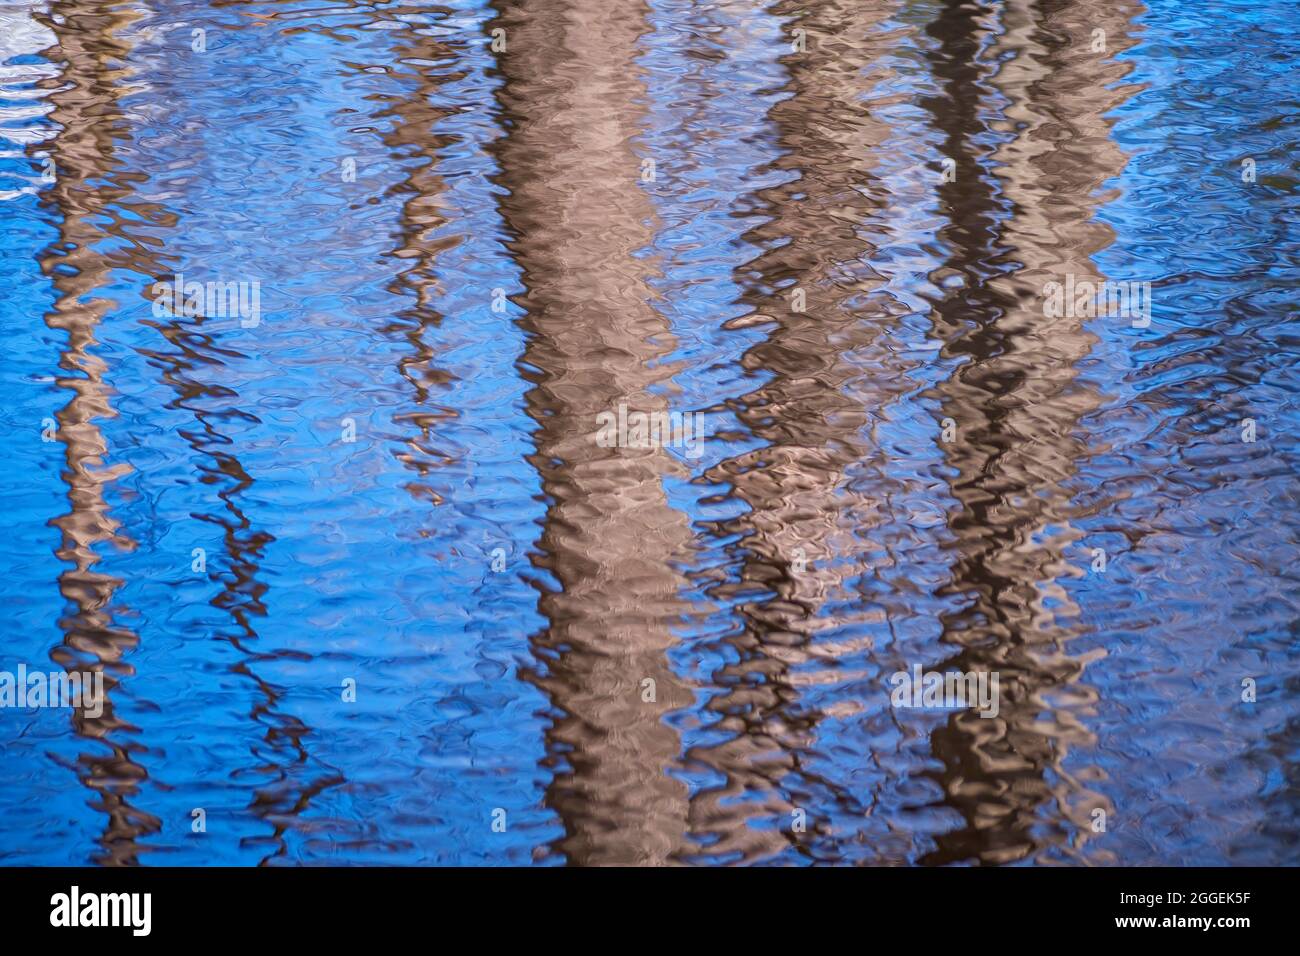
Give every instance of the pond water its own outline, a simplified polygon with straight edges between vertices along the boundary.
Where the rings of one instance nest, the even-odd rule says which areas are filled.
[[[666,0],[123,2],[0,1],[0,294],[3,671],[102,672],[102,708],[0,706],[0,864],[1280,864],[1300,862],[1300,652],[1297,511],[1300,8],[1243,2],[824,0],[818,3]],[[897,704],[897,674],[998,675],[996,707]],[[595,440],[621,409],[660,429]]]

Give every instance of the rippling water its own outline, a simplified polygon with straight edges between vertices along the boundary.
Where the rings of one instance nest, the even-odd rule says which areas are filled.
[[[3,669],[103,671],[104,709],[1,708],[0,862],[131,864],[453,863],[1280,864],[1300,862],[1300,650],[1297,519],[1300,15],[1295,6],[1170,0],[824,0],[814,3],[563,0],[421,3],[0,0],[0,338],[3,349]],[[911,669],[999,674],[1000,713],[893,706],[890,676]],[[595,440],[598,417],[618,409],[703,414],[706,438],[696,447],[606,448]],[[1070,281],[1151,283],[1150,323],[1046,308],[1047,287]],[[155,282],[258,282],[261,320],[157,310]]]

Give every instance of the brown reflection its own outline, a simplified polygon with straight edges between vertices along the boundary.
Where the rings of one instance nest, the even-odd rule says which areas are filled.
[[[146,292],[155,279],[170,279],[161,263],[172,259],[147,224],[176,233],[180,217],[165,205],[133,199],[133,185],[148,181],[144,173],[122,171],[113,151],[130,138],[117,98],[134,91],[125,82],[135,71],[109,67],[124,60],[131,45],[118,36],[142,16],[134,12],[82,14],[64,8],[62,25],[48,21],[61,43],[49,56],[68,60],[64,79],[72,88],[52,94],[52,119],[65,128],[50,146],[59,176],[47,195],[61,214],[61,237],[41,262],[61,295],[47,324],[68,331],[70,345],[60,366],[81,370],[86,378],[59,381],[76,393],[59,417],[59,436],[68,446],[71,513],[53,522],[65,532],[65,544],[57,553],[77,566],[59,577],[61,589],[81,610],[64,624],[67,638],[51,655],[68,667],[97,666],[121,676],[134,672],[121,658],[139,643],[136,635],[114,626],[105,610],[121,581],[93,572],[94,545],[105,540],[133,548],[107,513],[100,486],[126,472],[129,466],[94,472],[107,448],[92,419],[113,416],[103,362],[92,354],[95,327],[113,303],[80,299],[105,283],[110,269],[135,272]],[[229,422],[258,420],[233,405],[240,397],[224,386],[207,384],[192,373],[241,355],[220,344],[221,328],[207,329],[208,317],[148,320],[166,341],[168,349],[141,349],[177,396],[167,407],[192,412],[196,426],[179,432],[194,454],[201,482],[223,503],[218,511],[193,516],[221,528],[227,557],[224,570],[208,570],[223,585],[209,603],[229,614],[237,630],[217,637],[233,644],[245,658],[230,669],[255,683],[263,698],[248,716],[266,732],[249,768],[232,768],[234,777],[246,772],[275,778],[257,789],[250,810],[273,826],[271,858],[287,853],[284,833],[316,793],[343,781],[333,770],[303,784],[294,772],[311,761],[303,741],[310,729],[296,717],[275,709],[282,693],[249,668],[257,653],[247,642],[257,637],[253,619],[268,613],[263,598],[268,588],[258,577],[262,553],[275,536],[253,526],[239,499],[255,482],[230,448]],[[80,758],[89,769],[82,779],[101,794],[111,822],[103,841],[110,851],[99,863],[138,863],[136,837],[159,830],[160,821],[125,802],[147,774],[129,755],[139,746],[113,744],[108,730],[139,731],[113,718],[110,702],[100,720],[77,717],[77,730],[113,746],[112,758]],[[109,237],[128,240],[109,253],[96,246]]]
[[[790,183],[758,192],[755,211],[770,218],[744,238],[765,251],[735,274],[743,303],[775,326],[742,360],[764,384],[731,402],[740,420],[765,445],[723,462],[704,475],[709,481],[730,484],[749,512],[716,528],[718,536],[742,536],[732,549],[740,566],[739,581],[715,586],[710,595],[736,605],[742,630],[726,638],[739,660],[720,669],[714,679],[724,690],[707,705],[730,736],[719,744],[695,748],[688,757],[722,773],[726,783],[698,792],[691,805],[692,832],[707,843],[708,856],[749,862],[802,843],[815,856],[835,855],[826,821],[809,819],[806,838],[792,832],[792,811],[799,806],[832,804],[860,818],[867,795],[820,777],[806,765],[823,713],[800,703],[801,688],[862,677],[838,659],[862,654],[870,640],[824,641],[820,632],[879,620],[858,604],[852,582],[864,572],[862,540],[881,520],[876,503],[855,490],[850,470],[874,456],[866,444],[875,413],[907,385],[905,372],[881,340],[894,315],[906,310],[878,291],[885,282],[870,263],[890,197],[874,173],[890,128],[871,114],[871,87],[884,77],[878,60],[899,42],[901,33],[887,34],[880,25],[899,11],[893,0],[861,2],[778,3],[768,11],[782,20],[788,37],[803,29],[807,50],[783,56],[791,96],[773,107],[767,119],[777,130],[782,156],[774,166],[798,174]],[[804,293],[803,311],[796,311],[796,289]]]
[[[1102,180],[1119,173],[1125,163],[1103,116],[1128,94],[1107,88],[1127,71],[1111,57],[1133,42],[1124,37],[1138,6],[1019,1],[1004,4],[996,24],[989,9],[952,0],[928,28],[938,44],[929,55],[945,95],[926,104],[946,137],[944,153],[957,161],[957,180],[940,188],[952,225],[943,232],[953,254],[937,279],[960,287],[934,306],[935,334],[946,341],[946,355],[967,360],[937,390],[942,416],[957,423],[957,439],[941,447],[955,473],[950,490],[960,509],[949,518],[956,551],[948,593],[962,596],[966,606],[943,619],[943,640],[958,649],[936,669],[999,672],[1002,710],[995,720],[959,713],[931,735],[946,801],[965,817],[965,825],[942,836],[924,862],[1008,862],[1026,858],[1048,841],[1061,853],[1077,854],[1090,831],[1092,808],[1111,809],[1090,787],[1100,771],[1065,767],[1070,746],[1093,743],[1083,721],[1097,695],[1081,678],[1089,657],[1069,653],[1069,641],[1081,632],[1078,610],[1059,581],[1088,567],[1074,528],[1067,485],[1090,446],[1078,433],[1080,419],[1099,404],[1099,396],[1076,383],[1077,367],[1096,339],[1079,318],[1046,319],[1041,306],[1043,286],[1068,274],[1098,279],[1090,256],[1111,242],[1110,229],[1094,220]],[[1109,54],[1090,52],[1092,30],[1105,29]],[[1003,98],[1000,118],[992,121],[994,94]],[[997,146],[981,145],[991,130],[1001,138]]]
[[[389,97],[390,107],[374,116],[376,120],[391,118],[394,126],[383,136],[384,145],[403,158],[419,157],[421,161],[393,191],[409,197],[401,208],[401,244],[389,254],[406,265],[387,288],[390,293],[413,296],[414,304],[396,315],[382,330],[386,334],[404,338],[412,351],[398,362],[398,371],[411,387],[417,410],[396,414],[395,423],[413,430],[398,458],[422,479],[406,486],[413,496],[440,505],[442,497],[423,479],[447,460],[447,452],[439,449],[434,432],[438,424],[457,414],[453,408],[430,404],[431,391],[448,385],[453,377],[435,364],[435,351],[424,339],[426,332],[440,324],[443,317],[434,304],[443,291],[434,266],[439,254],[459,242],[458,238],[435,235],[448,221],[439,199],[447,188],[439,166],[439,153],[453,143],[452,137],[435,132],[436,123],[456,112],[452,107],[439,104],[439,88],[464,76],[451,69],[458,51],[450,45],[420,33],[410,24],[401,20],[402,28],[394,38],[393,57],[394,81],[414,80],[411,91]],[[398,65],[406,65],[410,72],[395,71]]]
[[[111,699],[112,688],[134,668],[123,659],[139,642],[136,634],[116,624],[110,609],[121,580],[95,570],[102,545],[132,550],[136,543],[121,532],[104,499],[104,486],[130,472],[125,463],[106,467],[107,445],[96,421],[114,416],[106,364],[95,352],[97,326],[113,304],[92,294],[108,283],[110,270],[118,263],[95,250],[96,243],[123,233],[111,210],[142,177],[120,173],[115,153],[128,136],[120,104],[132,71],[122,66],[131,46],[120,35],[142,16],[125,4],[62,3],[59,20],[37,13],[38,20],[58,38],[46,56],[62,63],[62,75],[38,84],[49,90],[50,120],[62,129],[43,146],[55,162],[56,179],[41,196],[57,212],[59,239],[42,253],[39,263],[58,294],[45,324],[67,336],[60,356],[58,386],[69,391],[68,403],[56,413],[58,439],[65,447],[64,479],[68,486],[69,512],[50,521],[63,535],[56,556],[71,566],[59,575],[58,588],[74,609],[58,623],[65,637],[49,656],[68,671],[103,671],[106,698],[101,716],[92,718],[79,709],[72,718],[76,733],[94,742],[92,751],[78,756],[76,771],[83,784],[97,796],[94,805],[108,816],[96,861],[106,865],[138,864],[138,837],[159,830],[160,820],[129,803],[148,773],[132,754],[144,749],[123,739],[138,729],[116,716]],[[126,262],[138,253],[131,242],[114,259]]]
[[[691,700],[667,664],[674,624],[685,611],[678,593],[684,581],[674,565],[687,557],[692,535],[684,517],[667,504],[662,480],[670,473],[686,474],[665,451],[597,447],[597,416],[625,402],[633,410],[652,412],[667,406],[651,387],[667,381],[673,369],[660,363],[675,345],[666,321],[650,303],[652,263],[635,255],[652,240],[654,209],[639,182],[641,164],[631,142],[642,131],[644,86],[636,61],[648,7],[632,0],[549,0],[524,4],[504,3],[491,27],[506,30],[507,49],[497,60],[506,82],[498,95],[509,133],[498,145],[502,184],[510,191],[501,206],[527,291],[518,300],[529,341],[519,364],[534,385],[527,395],[527,410],[536,423],[534,464],[549,502],[534,563],[552,574],[560,589],[544,589],[538,606],[550,625],[533,639],[540,666],[533,678],[559,712],[548,735],[549,756],[557,771],[546,795],[566,831],[556,846],[574,864],[663,864],[680,847],[687,816],[685,786],[667,774],[679,755],[679,739],[664,717]],[[645,680],[654,680],[654,702],[642,700]]]
[[[258,619],[268,616],[267,594],[271,588],[261,570],[266,550],[277,538],[254,520],[243,504],[258,483],[237,454],[239,431],[262,421],[246,409],[250,401],[224,382],[237,383],[238,375],[214,373],[247,358],[227,340],[239,330],[234,318],[199,315],[146,319],[165,341],[165,347],[140,349],[176,396],[166,407],[190,413],[194,424],[180,429],[201,484],[221,504],[190,516],[220,529],[224,560],[209,562],[207,574],[219,586],[208,603],[230,617],[229,627],[212,629],[211,638],[229,643],[241,656],[228,669],[257,689],[247,716],[254,739],[246,764],[229,767],[229,776],[238,783],[249,777],[258,781],[249,799],[248,812],[271,828],[268,834],[242,838],[241,846],[267,848],[259,866],[289,860],[289,831],[314,832],[317,824],[304,819],[317,795],[347,782],[338,768],[323,764],[307,746],[314,728],[280,706],[286,691],[261,675],[256,663],[281,656],[302,660],[299,652],[259,648]],[[178,238],[183,236],[181,215],[164,204],[134,201],[130,209],[137,221],[150,223]],[[122,267],[136,270],[149,286],[156,280],[170,283],[174,278],[161,265],[179,266],[178,254],[143,255]],[[172,174],[202,158],[188,152],[165,167]],[[239,274],[257,276],[255,265]],[[143,248],[162,242],[151,238]]]
[[[251,775],[268,779],[257,787],[250,802],[250,812],[273,828],[268,836],[245,839],[245,845],[267,844],[271,847],[261,864],[288,856],[287,834],[318,793],[345,781],[332,766],[305,781],[301,779],[314,762],[305,742],[312,729],[295,715],[278,709],[283,690],[263,679],[251,665],[265,652],[257,649],[256,619],[267,615],[266,595],[270,586],[260,577],[262,557],[276,536],[254,524],[241,502],[256,483],[232,449],[236,440],[230,436],[241,423],[258,424],[258,417],[237,407],[239,395],[224,386],[210,384],[193,373],[206,366],[221,366],[241,355],[221,343],[223,318],[196,316],[157,321],[155,326],[169,348],[141,350],[161,371],[161,378],[177,395],[166,407],[191,413],[196,426],[179,431],[193,455],[200,482],[222,504],[210,512],[194,513],[192,517],[221,529],[225,561],[208,569],[209,576],[221,586],[208,603],[230,616],[232,627],[224,633],[215,630],[212,637],[229,642],[243,656],[229,670],[254,684],[259,695],[247,717],[261,732],[262,745],[253,745],[249,766],[231,768],[232,777]],[[160,205],[140,203],[132,210],[148,220],[174,230],[179,226],[178,216]]]

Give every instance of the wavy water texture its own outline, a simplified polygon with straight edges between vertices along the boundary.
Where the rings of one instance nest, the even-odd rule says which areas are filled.
[[[0,696],[0,864],[1018,865],[1295,864],[1300,843],[1297,313],[1300,288],[1298,13],[1234,0],[1191,6],[1167,0],[774,0],[467,0],[463,2],[0,0],[0,336],[5,350],[1,669],[103,674],[103,707],[20,707]],[[893,680],[911,671],[998,675],[998,706],[899,706]],[[1151,284],[1146,315],[1052,306],[1050,288],[1066,283]],[[157,291],[178,281],[245,283],[259,307],[165,310]],[[601,437],[620,411],[703,428],[643,442]]]

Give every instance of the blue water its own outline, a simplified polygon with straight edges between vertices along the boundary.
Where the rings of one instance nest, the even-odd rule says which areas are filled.
[[[1300,674],[1297,488],[1299,9],[1253,4],[1020,2],[630,3],[56,3],[0,2],[0,336],[3,342],[3,669],[102,669],[110,702],[97,718],[64,708],[0,708],[0,864],[1284,864],[1300,862]],[[592,441],[597,413],[620,403],[705,414],[702,453],[604,454]],[[915,665],[1001,673],[1001,717],[891,707],[888,675]],[[1149,328],[1115,317],[1048,319],[1035,297],[1064,273],[1152,284]],[[156,314],[151,288],[172,276],[259,283],[261,319]]]

